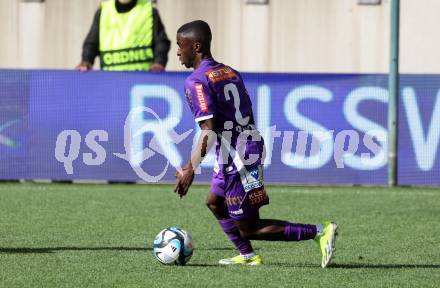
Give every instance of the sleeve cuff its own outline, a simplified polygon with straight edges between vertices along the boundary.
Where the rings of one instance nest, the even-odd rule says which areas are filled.
[[[195,119],[196,122],[198,122],[209,119],[213,118],[214,115],[212,114],[210,115],[206,115],[196,118]]]

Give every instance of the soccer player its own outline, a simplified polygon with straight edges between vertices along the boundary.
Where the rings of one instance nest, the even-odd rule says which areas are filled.
[[[222,229],[240,253],[237,257],[219,260],[219,264],[233,264],[256,265],[262,264],[262,258],[254,252],[250,240],[287,241],[300,241],[314,239],[320,247],[322,258],[321,266],[324,268],[328,266],[335,250],[337,224],[330,222],[314,225],[291,223],[286,221],[260,218],[259,208],[270,202],[264,186],[263,175],[264,142],[255,126],[251,101],[239,72],[214,60],[211,54],[210,46],[212,38],[210,27],[206,22],[198,20],[182,25],[177,32],[177,55],[182,64],[188,68],[194,68],[194,72],[185,80],[185,95],[193,115],[201,130],[197,145],[187,164],[176,172],[176,185],[174,190],[182,197],[186,195],[194,177],[194,172],[212,146],[216,143],[216,161],[210,191],[207,197],[207,205],[217,219]]]

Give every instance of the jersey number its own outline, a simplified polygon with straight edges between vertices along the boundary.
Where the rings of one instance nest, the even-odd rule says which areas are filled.
[[[239,92],[236,85],[234,83],[230,83],[224,86],[224,94],[227,101],[231,100],[230,99],[230,95],[232,94],[235,110],[235,116],[237,123],[241,125],[241,126],[245,126],[248,124],[249,120],[249,116],[243,117],[240,110],[240,97]]]

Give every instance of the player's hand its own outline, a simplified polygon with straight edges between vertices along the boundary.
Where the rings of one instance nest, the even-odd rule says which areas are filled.
[[[161,72],[165,70],[165,67],[161,64],[157,63],[153,63],[150,68],[150,71],[155,72]]]
[[[87,71],[92,70],[93,67],[91,63],[87,62],[82,62],[76,66],[75,69],[81,71]]]
[[[180,171],[176,171],[176,184],[174,190],[174,192],[178,193],[181,198],[186,195],[193,181],[194,177],[194,173],[193,169],[191,165],[188,165],[185,167]]]

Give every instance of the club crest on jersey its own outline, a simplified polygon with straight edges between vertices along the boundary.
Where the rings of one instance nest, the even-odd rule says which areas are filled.
[[[203,89],[203,85],[199,83],[196,83],[194,87],[195,87],[196,94],[201,112],[207,112],[208,110],[207,104],[205,96]]]

